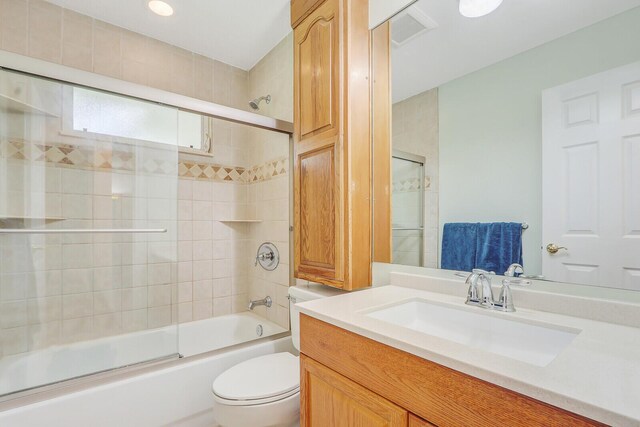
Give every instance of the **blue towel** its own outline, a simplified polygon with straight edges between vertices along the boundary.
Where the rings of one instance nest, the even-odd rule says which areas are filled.
[[[443,233],[441,264],[442,269],[467,271],[471,271],[475,266],[478,223],[445,223]]]
[[[499,274],[503,274],[513,262],[523,265],[522,254],[522,223],[451,223],[444,225],[442,251],[441,268],[465,271],[470,271],[474,268],[478,268]]]
[[[516,263],[523,264],[522,257],[522,223],[489,223],[487,224],[478,224],[478,228],[476,246],[476,256],[475,263],[476,267],[488,271],[492,271],[498,274],[503,274],[512,263]]]

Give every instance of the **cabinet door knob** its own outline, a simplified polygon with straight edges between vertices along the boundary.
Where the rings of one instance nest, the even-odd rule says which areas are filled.
[[[560,250],[568,250],[568,248],[559,246],[553,243],[551,243],[546,246],[546,248],[547,252],[551,254],[555,254]]]

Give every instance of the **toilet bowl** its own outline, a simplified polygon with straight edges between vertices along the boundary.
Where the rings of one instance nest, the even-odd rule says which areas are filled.
[[[224,427],[290,427],[297,426],[299,422],[299,357],[287,352],[282,352],[260,356],[244,361],[230,368],[218,376],[212,384],[214,418],[218,424]],[[304,285],[289,288],[291,325],[292,340],[295,348],[299,350],[299,313],[295,305],[296,303],[340,294],[342,291],[320,285]]]
[[[275,426],[292,426],[299,418],[299,358],[287,352],[282,352],[258,357],[239,363],[218,376],[212,386],[214,398],[213,410],[217,421],[221,426],[238,427]]]

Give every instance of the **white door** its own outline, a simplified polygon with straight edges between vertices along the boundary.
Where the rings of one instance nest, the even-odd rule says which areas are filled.
[[[543,141],[543,275],[552,280],[640,290],[640,61],[544,91],[542,99]],[[555,254],[547,250],[548,243],[567,248],[558,250]]]

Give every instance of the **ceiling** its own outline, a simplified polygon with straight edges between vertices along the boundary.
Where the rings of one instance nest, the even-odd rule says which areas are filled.
[[[394,48],[392,53],[393,77],[393,101],[397,102],[527,50],[632,8],[640,5],[640,0],[507,0],[493,13],[484,17],[473,19],[465,18],[459,14],[457,0],[420,0],[414,5],[439,24],[438,28],[420,35],[400,47]]]
[[[164,0],[174,8],[174,16],[164,18],[154,14],[148,9],[146,0],[48,0],[49,2],[107,22],[218,60],[246,70],[250,69],[290,32],[289,0]]]
[[[481,18],[471,19],[462,17],[458,12],[458,0],[419,0],[413,7],[417,7],[438,24],[438,28],[415,38],[393,51],[393,100],[399,101],[547,42],[639,5],[640,0],[507,0],[493,13]],[[47,0],[52,3],[247,70],[251,68],[291,31],[289,17],[289,0],[166,0],[176,10],[173,16],[165,18],[156,15],[147,8],[147,0]]]

